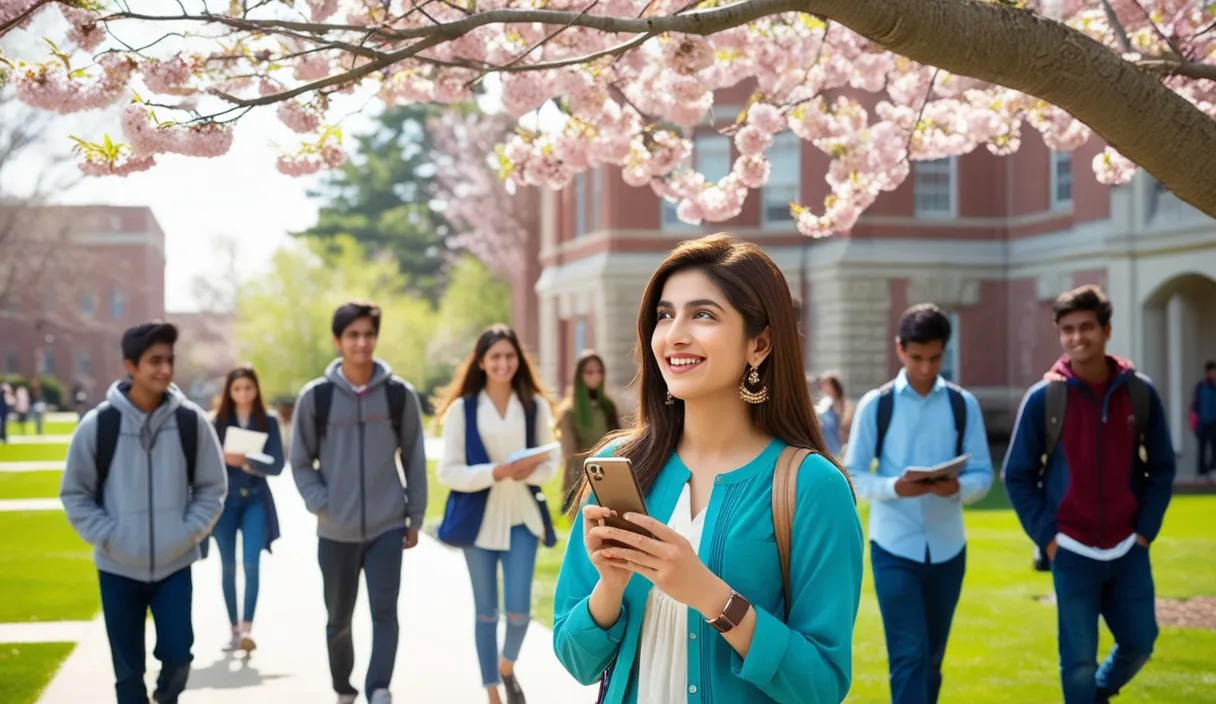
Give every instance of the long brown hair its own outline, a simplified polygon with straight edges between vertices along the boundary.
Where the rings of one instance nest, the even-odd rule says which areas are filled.
[[[235,405],[231,396],[231,388],[235,381],[244,378],[250,379],[255,388],[255,397],[252,405],[251,416],[251,425],[260,431],[265,431],[267,427],[267,412],[261,391],[260,382],[255,370],[249,365],[241,365],[229,372],[226,378],[223,390],[215,403],[216,412],[215,417],[215,423],[220,432],[227,427],[235,412]]]
[[[591,405],[598,405],[605,415],[608,431],[617,431],[620,427],[619,415],[615,404],[606,391],[606,366],[599,354],[591,350],[584,350],[578,358],[575,366],[573,379],[568,393],[559,408],[571,412],[573,417],[573,423],[580,433],[586,433],[591,423]],[[583,375],[586,368],[591,363],[599,364],[603,378],[599,389],[588,389],[583,380]],[[596,396],[594,400],[590,397],[593,391]]]
[[[470,355],[461,363],[453,377],[453,382],[443,390],[442,399],[436,405],[436,417],[441,419],[448,409],[456,400],[479,392],[485,388],[487,377],[480,363],[493,345],[502,340],[508,340],[516,352],[519,364],[512,380],[513,389],[523,404],[538,394],[552,407],[551,401],[534,371],[534,365],[523,349],[517,335],[513,329],[503,324],[495,324],[486,328],[479,336]]]
[[[766,328],[770,329],[772,350],[758,368],[762,386],[769,388],[769,400],[749,407],[751,419],[757,429],[790,445],[814,450],[844,471],[826,448],[807,386],[794,307],[786,278],[770,258],[754,244],[737,240],[730,234],[721,233],[683,242],[670,252],[652,276],[642,296],[638,318],[636,355],[639,374],[635,381],[639,396],[634,428],[608,435],[591,454],[616,440],[623,440],[613,454],[631,458],[634,472],[643,494],[647,493],[683,435],[684,401],[675,398],[673,405],[666,405],[666,386],[650,343],[658,319],[658,305],[666,280],[675,273],[692,269],[703,271],[720,289],[732,307],[741,313],[748,338],[759,336]],[[586,477],[582,478],[577,496],[583,497],[586,491]],[[572,503],[572,516],[580,501]]]

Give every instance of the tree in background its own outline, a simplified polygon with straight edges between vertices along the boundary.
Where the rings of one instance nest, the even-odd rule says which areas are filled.
[[[500,0],[490,3],[346,0],[151,3],[141,8],[98,0],[3,0],[0,4],[0,35],[27,25],[33,14],[55,5],[70,25],[73,45],[96,54],[96,64],[56,49],[40,63],[3,68],[25,102],[64,114],[128,101],[134,85],[142,96],[122,110],[123,143],[107,140],[79,145],[86,173],[120,175],[151,168],[162,152],[215,157],[231,148],[233,122],[250,109],[274,105],[282,123],[302,136],[300,150],[280,156],[279,170],[298,175],[341,165],[346,158],[330,110],[347,96],[356,103],[375,97],[387,105],[466,102],[487,74],[502,77],[502,104],[513,117],[553,104],[566,119],[550,130],[516,133],[501,149],[505,177],[522,184],[561,188],[577,173],[601,164],[619,165],[628,184],[649,187],[673,203],[684,222],[725,221],[739,212],[749,190],[763,187],[771,168],[765,155],[776,135],[789,129],[827,155],[830,196],[812,208],[792,206],[799,230],[811,236],[846,231],[881,192],[897,188],[910,172],[909,162],[961,155],[982,147],[1001,155],[1017,150],[1025,124],[1039,131],[1051,149],[1071,151],[1095,136],[1109,145],[1092,163],[1100,182],[1125,183],[1140,164],[1181,199],[1216,217],[1216,63],[1216,6],[1197,0],[713,0],[566,0],[540,7],[530,0]],[[745,83],[756,88],[734,131],[739,156],[729,174],[712,183],[684,163],[692,147],[687,133],[712,110],[716,90]],[[107,41],[107,33],[127,34],[127,26],[143,35],[164,35],[138,49]]]
[[[397,263],[407,289],[435,302],[439,298],[448,261],[448,238],[452,232],[443,216],[433,207],[433,184],[436,170],[433,164],[434,147],[425,123],[441,110],[435,106],[410,105],[391,108],[377,118],[373,132],[357,137],[356,157],[324,181],[322,188],[309,195],[325,204],[320,208],[316,225],[294,235],[312,237],[332,244],[344,236],[350,236],[371,255],[390,254]]]

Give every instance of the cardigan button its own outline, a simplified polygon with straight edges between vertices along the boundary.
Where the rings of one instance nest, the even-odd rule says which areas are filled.
[[[690,640],[695,640],[697,636],[695,632],[690,632],[689,635]]]
[[[690,685],[688,689],[689,693],[694,695],[697,691],[697,687],[694,685]]]
[[[721,475],[720,477],[720,475],[715,478],[715,483],[720,484],[721,484],[723,480]]]

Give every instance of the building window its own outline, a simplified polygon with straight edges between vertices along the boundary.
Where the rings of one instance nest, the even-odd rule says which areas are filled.
[[[790,203],[798,203],[800,199],[800,138],[792,132],[786,131],[776,135],[768,152],[771,169],[769,180],[763,188],[762,226],[787,226],[793,224],[793,216],[790,210]]]
[[[579,354],[586,349],[586,325],[584,316],[576,320],[574,325],[573,346],[573,359],[577,360]]]
[[[1052,207],[1060,207],[1070,205],[1072,201],[1072,170],[1071,153],[1052,150],[1051,155],[1050,187]]]
[[[590,232],[598,231],[601,227],[601,212],[602,190],[603,186],[602,181],[602,166],[596,166],[591,169],[591,181],[589,197],[589,217],[586,229]]]
[[[4,357],[4,374],[9,375],[20,374],[20,354],[18,350],[14,349],[6,349]]]
[[[51,348],[47,346],[38,349],[38,368],[37,373],[42,376],[51,376],[55,374],[54,354]]]
[[[694,138],[694,146],[692,156],[693,167],[704,176],[707,184],[715,184],[731,172],[731,141],[727,136],[713,133],[699,135]],[[664,229],[686,227],[690,226],[686,223],[680,221],[676,214],[677,204],[661,199],[661,225]]]
[[[80,311],[83,316],[91,318],[96,314],[96,298],[94,294],[90,293],[85,293],[81,295],[80,302]]]
[[[58,309],[58,301],[57,292],[53,291],[48,291],[43,294],[42,303],[44,312],[52,312]]]
[[[957,162],[955,157],[948,157],[940,159],[913,162],[915,212],[916,216],[945,217],[952,217],[956,215]]]
[[[81,348],[75,349],[75,369],[77,377],[87,377],[91,376],[91,359],[89,350]]]
[[[21,307],[17,292],[12,290],[8,295],[3,297],[0,307],[0,313],[6,316],[16,317],[20,315],[21,311]]]
[[[942,378],[956,384],[960,383],[959,378],[959,370],[960,364],[959,351],[960,331],[958,314],[949,310],[946,314],[951,326],[951,335],[943,354],[943,362],[939,373]]]
[[[580,238],[586,234],[587,203],[585,178],[583,172],[575,175],[573,182],[575,197],[575,239]]]
[[[125,295],[116,288],[111,290],[110,297],[110,313],[112,318],[116,320],[120,320],[124,318],[126,314],[126,302]]]

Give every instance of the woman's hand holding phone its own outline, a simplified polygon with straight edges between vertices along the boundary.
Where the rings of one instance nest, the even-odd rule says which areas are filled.
[[[600,582],[607,588],[615,592],[623,592],[632,574],[621,561],[614,561],[607,557],[604,551],[610,548],[595,531],[603,520],[613,516],[615,512],[610,509],[594,504],[587,504],[582,509],[584,524],[583,534],[586,552],[600,576]]]

